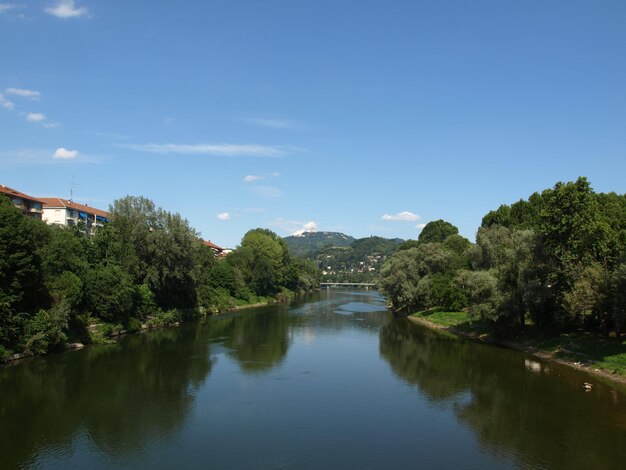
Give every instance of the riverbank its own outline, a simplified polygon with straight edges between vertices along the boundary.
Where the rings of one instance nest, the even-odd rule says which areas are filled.
[[[504,340],[496,338],[487,325],[471,320],[466,312],[447,312],[431,309],[411,314],[407,318],[411,321],[435,330],[442,331],[455,336],[528,353],[540,358],[551,361],[581,370],[621,383],[626,384],[626,340],[618,341],[614,338],[601,338],[587,333],[579,332],[561,335],[557,337],[546,338],[535,333],[529,326],[523,334],[519,334],[513,338]]]
[[[114,338],[124,335],[138,333],[146,330],[176,327],[185,322],[209,316],[213,316],[255,308],[290,302],[300,295],[306,295],[306,291],[299,294],[285,290],[275,296],[269,297],[257,297],[255,303],[242,303],[219,309],[177,309],[162,311],[150,316],[143,322],[132,317],[128,325],[105,323],[94,323],[86,326],[83,335],[71,335],[66,342],[57,349],[42,354],[38,354],[31,351],[24,351],[12,354],[4,358],[0,358],[0,365],[14,362],[38,356],[44,356],[51,353],[57,353],[78,350],[93,344],[107,344],[115,342]]]

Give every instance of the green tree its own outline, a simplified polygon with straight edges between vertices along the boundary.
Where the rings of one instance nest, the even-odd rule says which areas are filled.
[[[130,276],[119,267],[114,265],[99,265],[87,273],[85,280],[85,306],[88,311],[99,318],[107,322],[126,322],[131,316],[134,309],[137,293]]]
[[[441,220],[432,221],[425,225],[420,234],[417,240],[421,243],[443,243],[449,236],[458,234],[458,228],[450,223],[440,219]]]
[[[40,221],[25,217],[21,212],[14,207],[8,198],[0,195],[0,344],[9,347],[15,346],[22,333],[25,320],[29,317],[26,313],[35,311],[45,300],[46,296],[43,281],[43,272],[38,251],[45,243],[48,233],[48,227]]]
[[[248,286],[259,295],[271,295],[278,291],[280,286],[284,285],[286,269],[290,261],[290,255],[285,242],[274,233],[265,229],[255,229],[247,232],[243,238],[241,244],[227,259],[231,265],[241,271]]]

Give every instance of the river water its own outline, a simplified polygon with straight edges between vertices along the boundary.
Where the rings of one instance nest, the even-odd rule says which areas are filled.
[[[486,468],[626,468],[626,394],[623,388],[569,368],[542,362],[526,354],[458,340],[393,317],[376,291],[327,290],[290,306],[272,306],[123,337],[115,345],[94,346],[78,351],[38,358],[0,368],[0,468],[272,468],[323,469]],[[583,382],[595,383],[592,392],[583,391]]]

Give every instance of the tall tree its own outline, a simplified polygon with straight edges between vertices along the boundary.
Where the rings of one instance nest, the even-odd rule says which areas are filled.
[[[458,228],[450,223],[440,219],[438,220],[429,222],[422,230],[418,238],[419,243],[443,243],[449,236],[458,234]]]

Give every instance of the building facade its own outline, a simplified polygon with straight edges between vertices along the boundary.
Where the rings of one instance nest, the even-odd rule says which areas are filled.
[[[8,197],[16,208],[20,209],[26,215],[33,218],[42,219],[44,203],[42,199],[33,197],[20,192],[12,188],[0,184],[0,193]]]
[[[92,234],[100,227],[109,221],[109,213],[105,211],[81,204],[62,198],[40,198],[43,203],[43,214],[42,218],[46,223],[64,226],[77,226],[83,228],[87,234]]]

